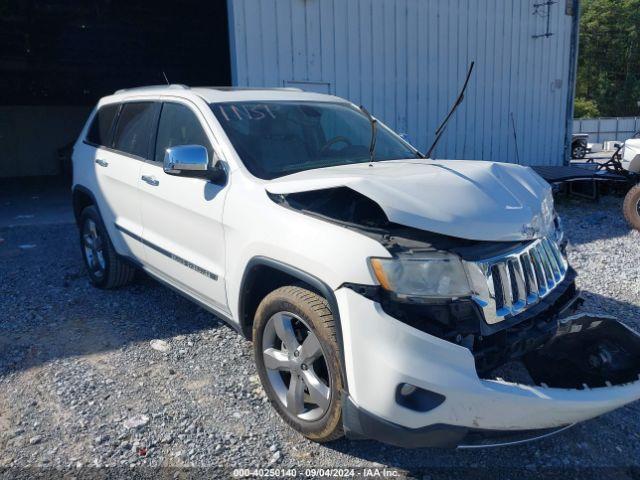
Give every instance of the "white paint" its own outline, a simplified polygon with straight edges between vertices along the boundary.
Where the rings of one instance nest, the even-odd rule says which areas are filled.
[[[529,240],[533,238],[523,230],[524,225],[539,224],[545,214],[543,207],[545,197],[550,195],[550,186],[528,167],[488,162],[454,161],[438,161],[413,159],[390,161],[370,164],[364,163],[309,170],[273,180],[266,188],[271,193],[287,193],[346,186],[368,197],[378,203],[391,221],[407,226],[451,236],[476,240],[507,241]],[[553,218],[548,214],[544,227],[538,232],[537,237],[544,236],[551,230]]]
[[[624,169],[636,173],[640,173],[640,138],[632,138],[625,141],[623,148],[619,151],[622,156],[621,162]]]
[[[467,348],[422,332],[387,315],[380,304],[342,286],[346,283],[377,285],[377,280],[369,268],[369,257],[388,257],[392,254],[375,239],[348,228],[278,205],[269,198],[265,189],[283,192],[345,183],[380,202],[391,216],[424,228],[442,228],[466,238],[520,236],[523,222],[532,220],[531,215],[551,208],[548,185],[524,167],[478,162],[395,161],[316,170],[269,182],[253,177],[243,165],[207,103],[215,101],[264,100],[342,101],[336,97],[291,91],[257,91],[227,92],[199,89],[180,90],[167,87],[118,93],[102,100],[100,104],[135,100],[180,101],[192,108],[229,174],[225,185],[216,186],[206,180],[167,175],[155,164],[83,143],[87,126],[76,143],[73,156],[74,185],[91,190],[117,253],[132,256],[147,271],[236,324],[240,323],[239,303],[243,277],[251,260],[261,255],[312,275],[335,291],[340,315],[349,393],[356,404],[374,414],[409,428],[440,424],[506,430],[554,427],[590,418],[640,398],[640,382],[587,390],[548,388],[479,379],[472,354]],[[446,395],[446,402],[429,412],[419,412],[399,406],[394,399],[395,389],[401,381]],[[139,180],[143,171],[156,175],[160,186],[169,185],[160,198]],[[137,428],[149,422],[147,415],[138,415],[125,421],[126,428]],[[162,263],[150,255],[149,242],[167,250]],[[115,223],[126,219],[137,240],[115,228]],[[93,161],[109,152],[108,167],[100,167]],[[217,275],[217,281],[192,267],[204,267]],[[155,211],[143,205],[150,202],[161,206]]]
[[[477,375],[473,356],[468,349],[421,332],[387,315],[378,304],[346,288],[341,288],[336,293],[341,315],[344,342],[350,347],[345,352],[349,393],[358,406],[383,418],[409,428],[418,428],[430,425],[445,424],[487,429],[510,430],[549,428],[565,425],[594,417],[640,398],[640,381],[615,386],[580,390],[527,385],[495,380],[482,380]],[[428,412],[419,412],[399,406],[394,399],[396,385],[405,382],[445,395],[447,399],[442,405]]]

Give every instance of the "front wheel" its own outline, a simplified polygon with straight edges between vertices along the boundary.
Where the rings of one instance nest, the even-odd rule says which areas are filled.
[[[636,230],[640,230],[640,184],[637,184],[629,190],[625,197],[623,205],[623,213],[628,223]]]
[[[268,397],[275,409],[288,424],[309,439],[318,442],[327,442],[340,438],[343,434],[340,395],[343,383],[341,363],[334,321],[326,299],[306,289],[294,286],[286,286],[273,291],[263,299],[257,310],[253,326],[253,342],[255,359],[259,376]]]

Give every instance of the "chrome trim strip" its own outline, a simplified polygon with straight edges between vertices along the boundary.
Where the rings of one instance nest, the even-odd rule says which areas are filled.
[[[549,290],[554,286],[554,275],[549,256],[547,252],[544,247],[544,243],[543,241],[538,244],[537,249],[540,253],[540,256],[542,260],[542,265],[544,270],[547,283]]]
[[[218,281],[218,275],[203,268],[165,249],[151,242],[115,223],[115,227],[120,231],[132,238],[173,260],[215,281]]]
[[[502,256],[474,262],[464,262],[473,291],[473,299],[482,309],[487,323],[494,324],[502,321],[506,318],[517,314],[537,303],[564,280],[568,269],[568,265],[555,241],[549,238],[544,238],[533,241],[524,247],[510,252]]]
[[[521,257],[525,278],[526,289],[527,293],[527,299],[526,297],[527,304],[532,304],[538,301],[539,296],[538,293],[538,285],[535,272],[535,268],[533,262],[530,252],[525,252]]]
[[[517,311],[524,309],[527,303],[526,298],[524,274],[521,262],[521,258],[512,258],[507,263],[510,268],[511,277],[515,283],[517,291],[514,296],[515,301],[513,304],[513,309]]]

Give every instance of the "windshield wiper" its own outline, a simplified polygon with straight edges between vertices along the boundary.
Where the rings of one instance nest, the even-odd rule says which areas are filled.
[[[475,62],[473,60],[469,67],[464,84],[460,93],[451,109],[443,121],[435,132],[436,136],[435,140],[426,154],[426,158],[430,158],[432,153],[445,130],[447,124],[449,120],[457,108],[462,102],[464,98],[464,94],[470,79],[471,74],[473,70]]]
[[[369,120],[371,125],[372,131],[370,146],[369,151],[370,163],[373,163],[375,160],[375,148],[377,136],[377,121],[368,111],[362,104],[359,108],[360,108]]]

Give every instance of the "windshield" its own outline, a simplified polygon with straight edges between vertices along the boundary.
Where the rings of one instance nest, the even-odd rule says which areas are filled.
[[[245,166],[255,176],[262,179],[271,179],[301,171],[324,167],[367,162],[371,160],[369,150],[372,132],[371,124],[368,118],[362,111],[344,103],[314,102],[237,102],[212,104],[211,107]],[[378,124],[374,159],[378,161],[420,157],[418,153],[388,129]]]

